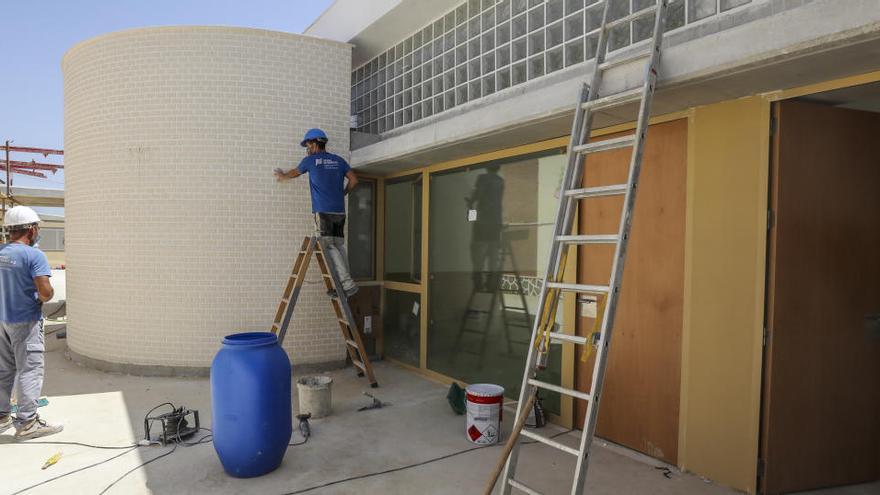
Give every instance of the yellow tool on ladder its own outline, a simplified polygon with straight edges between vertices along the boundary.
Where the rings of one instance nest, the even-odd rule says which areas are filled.
[[[332,264],[327,258],[323,241],[320,235],[313,235],[305,238],[295,260],[292,272],[285,287],[280,304],[270,331],[278,336],[279,343],[283,343],[311,259],[314,254],[321,272],[324,285],[328,292],[332,290],[342,297],[329,297],[351,361],[358,370],[358,376],[366,376],[372,388],[379,387],[354,318],[338,276]]]

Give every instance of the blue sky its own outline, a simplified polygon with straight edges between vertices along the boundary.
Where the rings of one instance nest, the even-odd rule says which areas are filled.
[[[63,89],[60,62],[64,53],[76,43],[104,33],[137,27],[171,25],[222,25],[263,28],[289,32],[301,32],[331,4],[331,0],[31,0],[7,0],[2,2],[3,35],[0,39],[0,62],[3,74],[0,79],[0,144],[7,139],[14,140],[15,145],[63,149]],[[63,172],[45,180],[13,175],[15,185],[63,188]],[[23,160],[54,161],[36,155],[14,155],[15,159]]]

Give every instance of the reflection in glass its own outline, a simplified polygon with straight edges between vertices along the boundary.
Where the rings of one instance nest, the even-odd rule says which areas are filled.
[[[517,397],[547,258],[558,198],[555,194],[560,183],[564,167],[564,156],[555,151],[432,174],[430,185],[429,314],[427,365],[429,369],[469,383],[488,382],[505,386],[507,397]],[[551,349],[550,369],[540,378],[558,384],[561,376],[561,347],[555,344]],[[559,413],[559,398],[554,394],[542,395],[546,409]],[[561,312],[557,315],[556,324],[562,324]]]
[[[385,187],[385,280],[413,283],[418,283],[421,278],[421,242],[422,174],[387,180]]]
[[[385,303],[383,317],[383,349],[386,356],[414,366],[419,366],[420,348],[420,294],[385,289]]]

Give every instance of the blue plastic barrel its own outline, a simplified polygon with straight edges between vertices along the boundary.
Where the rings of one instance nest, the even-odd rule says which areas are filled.
[[[292,435],[291,406],[291,367],[289,359],[279,344],[275,334],[256,332],[234,334],[224,338],[222,347],[213,360],[211,371],[213,445],[226,472],[232,476],[243,478],[260,476],[274,470],[281,464]]]

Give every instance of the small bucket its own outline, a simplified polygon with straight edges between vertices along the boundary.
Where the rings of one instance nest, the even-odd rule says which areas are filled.
[[[331,411],[331,394],[332,378],[325,376],[308,376],[297,380],[297,385],[299,401],[299,410],[300,414],[311,414],[311,418],[320,418],[330,415]]]
[[[487,445],[498,443],[500,436],[500,429],[502,418],[502,412],[504,388],[498,385],[490,384],[474,384],[466,387],[466,404],[467,414],[466,433],[469,440],[474,444]]]

